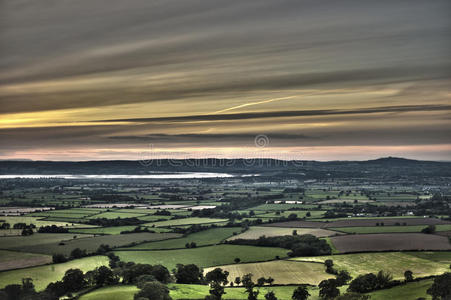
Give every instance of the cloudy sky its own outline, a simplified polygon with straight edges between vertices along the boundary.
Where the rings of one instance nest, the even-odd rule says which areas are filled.
[[[375,158],[388,155],[431,160],[451,160],[451,2],[447,0],[381,0],[377,1],[355,0],[127,0],[0,0],[0,159],[19,158],[60,160],[137,159],[149,157],[272,157],[288,159],[346,160]]]

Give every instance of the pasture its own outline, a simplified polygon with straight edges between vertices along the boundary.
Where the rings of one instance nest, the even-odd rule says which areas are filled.
[[[451,261],[451,252],[386,252],[382,253],[365,253],[308,257],[296,257],[289,260],[316,262],[323,262],[328,259],[332,259],[337,270],[346,270],[354,277],[361,274],[372,273],[376,273],[380,270],[388,271],[393,275],[395,279],[404,279],[404,271],[409,270],[413,272],[414,277],[423,277],[441,274],[449,270],[449,265]]]
[[[10,284],[17,284],[22,282],[22,278],[32,278],[37,291],[42,290],[51,282],[61,280],[67,270],[73,268],[78,268],[85,272],[96,268],[103,265],[108,265],[108,258],[104,256],[93,256],[74,260],[64,263],[40,266],[22,269],[0,272],[0,288]]]
[[[185,237],[179,238],[175,238],[156,242],[144,243],[127,249],[146,249],[150,250],[161,249],[176,249],[185,248],[185,244],[188,243],[195,242],[197,246],[213,245],[219,243],[229,237],[233,235],[234,232],[240,232],[241,228],[233,227],[226,228],[214,228],[206,230],[191,234]]]
[[[235,258],[240,258],[241,262],[252,262],[273,260],[278,256],[281,258],[286,257],[288,250],[280,248],[270,247],[264,247],[229,245],[218,245],[188,249],[166,250],[140,251],[135,251],[123,250],[113,252],[120,257],[122,261],[132,261],[138,263],[157,264],[161,264],[172,270],[178,263],[185,264],[195,264],[201,267],[206,267],[229,264],[233,263]]]
[[[87,253],[92,253],[96,251],[100,245],[105,244],[109,245],[111,247],[125,246],[134,243],[161,240],[180,236],[179,234],[169,233],[130,233],[132,234],[114,235],[110,235],[91,237],[73,239],[65,241],[61,245],[59,242],[43,243],[38,245],[30,244],[19,247],[15,246],[10,247],[9,249],[13,250],[29,252],[35,253],[50,254],[58,253],[62,254],[69,255],[73,249],[78,248],[83,250],[87,250]]]
[[[70,233],[36,233],[32,235],[24,237],[23,236],[5,237],[1,237],[1,243],[0,247],[3,249],[16,249],[20,251],[27,251],[26,248],[31,247],[37,249],[42,245],[47,244],[56,244],[67,241],[75,239],[89,238],[93,235],[78,235]]]
[[[133,300],[133,296],[139,290],[134,286],[114,286],[112,287],[107,287],[101,288],[80,297],[80,300]],[[205,285],[183,284],[175,284],[173,283],[168,285],[171,298],[175,300],[190,299],[195,300],[204,299],[209,293],[209,286]],[[270,287],[267,286],[263,287],[257,288],[260,292],[257,300],[265,300],[264,295],[269,291],[274,291],[279,299],[283,300],[286,299],[291,299],[293,291],[296,287],[294,286],[276,286]],[[231,300],[247,300],[247,295],[242,287],[237,288],[225,288],[226,293],[222,299]],[[318,292],[312,287],[310,292],[313,296],[308,299],[319,300],[317,296]]]
[[[423,280],[416,282],[411,282],[404,285],[398,286],[388,289],[381,290],[375,291],[369,294],[371,296],[370,300],[385,300],[389,299],[398,300],[408,300],[413,299],[411,300],[423,298],[427,300],[432,299],[432,297],[426,293],[427,289],[432,286],[433,280],[429,279],[427,280]]]

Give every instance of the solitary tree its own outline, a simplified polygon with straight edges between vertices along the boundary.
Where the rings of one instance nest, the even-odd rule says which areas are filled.
[[[340,292],[338,288],[337,289],[338,284],[336,279],[327,279],[329,280],[324,280],[320,282],[319,287],[320,289],[319,294],[321,298],[326,299],[333,299],[338,296],[339,296]]]
[[[155,282],[149,282],[144,285],[138,293],[134,295],[134,299],[136,300],[141,299],[164,300],[172,300],[172,299],[169,295],[169,289],[163,284],[157,281],[153,281]]]
[[[268,300],[278,300],[278,298],[276,297],[274,292],[272,291],[270,291],[264,295],[265,299]]]
[[[293,292],[292,299],[295,300],[307,300],[310,295],[306,286],[298,286]]]
[[[254,291],[255,284],[254,283],[252,280],[252,276],[254,276],[250,273],[246,274],[241,278],[241,281],[246,290],[246,291],[248,294],[248,300],[257,300],[257,299],[259,292],[260,291]]]
[[[207,273],[205,277],[206,281],[210,284],[210,295],[205,298],[208,299],[215,300],[219,300],[221,299],[223,294],[225,294],[224,287],[228,282],[228,277],[229,273],[228,271],[224,271],[220,268],[215,268],[215,269]]]
[[[407,269],[404,273],[405,281],[408,282],[413,281],[413,275],[412,271],[408,270]]]
[[[261,287],[262,286],[265,284],[266,280],[266,278],[262,277],[261,277],[257,279],[257,285]]]

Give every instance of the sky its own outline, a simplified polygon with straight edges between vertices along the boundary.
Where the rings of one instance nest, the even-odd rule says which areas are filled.
[[[431,160],[451,160],[451,2],[447,0],[340,0],[126,0],[0,0],[0,159],[67,160],[82,160],[214,157],[227,158],[270,157],[284,159],[332,160],[361,160],[392,156]]]

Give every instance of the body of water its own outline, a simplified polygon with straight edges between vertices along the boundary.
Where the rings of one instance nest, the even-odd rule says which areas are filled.
[[[0,179],[12,179],[16,178],[35,179],[47,178],[68,179],[185,179],[208,178],[221,178],[236,177],[241,175],[236,175],[225,173],[194,172],[182,172],[178,173],[166,173],[150,174],[140,175],[114,174],[86,175],[79,174],[75,175],[71,174],[24,174],[16,175],[12,174],[4,175],[0,175]],[[249,176],[248,174],[243,176]]]

